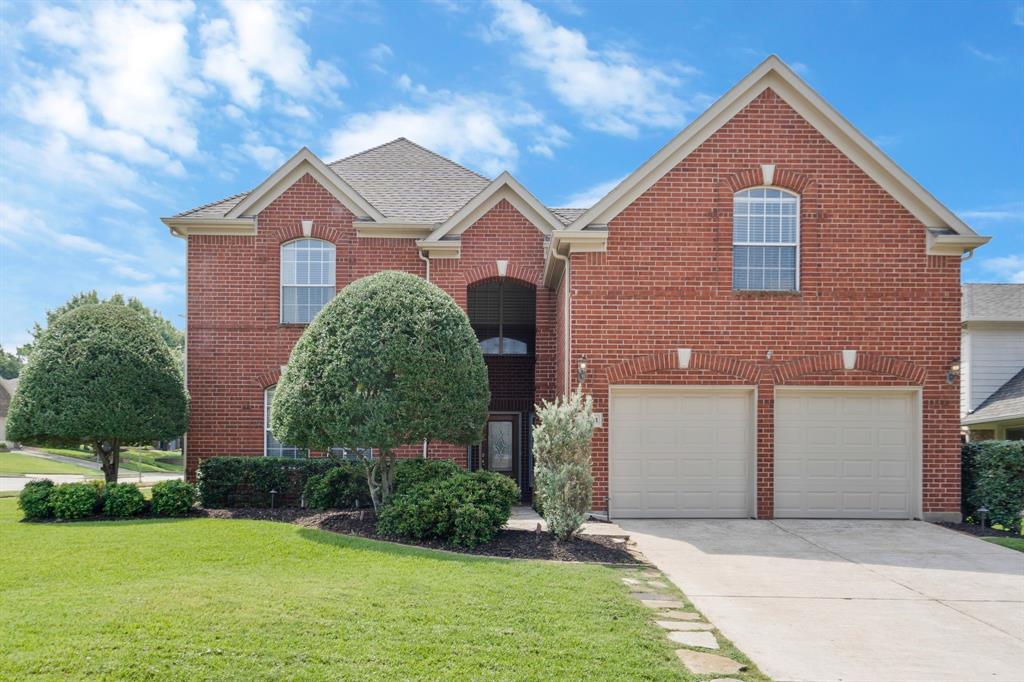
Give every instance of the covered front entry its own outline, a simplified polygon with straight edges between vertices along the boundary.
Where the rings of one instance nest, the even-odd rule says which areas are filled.
[[[531,430],[535,397],[536,333],[536,292],[533,286],[505,278],[495,278],[472,285],[468,291],[468,315],[478,339],[487,365],[491,395],[490,413],[482,442],[469,450],[469,469],[485,469],[509,475],[520,487],[525,502],[532,498]]]
[[[612,518],[740,518],[753,516],[755,479],[754,394],[753,388],[715,386],[703,387],[613,386],[610,391],[609,438],[609,510]]]
[[[825,388],[796,388],[778,387],[775,399],[775,516],[779,518],[852,518],[909,519],[919,515],[918,490],[920,447],[920,419],[917,390],[845,387]]]

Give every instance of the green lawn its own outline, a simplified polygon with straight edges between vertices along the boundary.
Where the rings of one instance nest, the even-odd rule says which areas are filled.
[[[396,546],[271,522],[200,519],[50,524],[21,524],[14,500],[0,499],[0,543],[4,556],[0,592],[0,679],[51,678],[185,679],[620,680],[693,680],[675,658],[674,649],[643,607],[631,599],[620,579],[623,570],[596,566],[485,559]]]
[[[120,469],[130,471],[148,473],[180,473],[184,471],[181,450],[169,451],[154,450],[147,447],[140,448],[126,448],[121,451]],[[42,450],[49,453],[91,461],[95,461],[93,452],[87,449],[79,448],[43,447]]]
[[[54,461],[14,452],[0,452],[0,475],[45,474],[81,474],[93,476],[99,476],[100,472],[72,464]]]
[[[1021,552],[1024,552],[1024,537],[985,537],[984,540]]]

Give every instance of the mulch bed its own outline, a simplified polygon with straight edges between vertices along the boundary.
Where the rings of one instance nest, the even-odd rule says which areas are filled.
[[[533,559],[611,564],[630,564],[647,563],[637,554],[632,553],[623,539],[603,536],[587,536],[560,543],[550,533],[521,530],[504,529],[490,542],[472,549],[464,548],[437,541],[417,541],[380,536],[375,529],[375,519],[372,511],[316,511],[293,508],[268,509],[262,508],[240,508],[236,509],[204,509],[200,512],[209,518],[262,520],[284,522],[346,535],[474,555],[522,559]]]
[[[949,529],[981,537],[1020,537],[1019,534],[1009,531],[1000,530],[973,524],[965,523],[961,523],[938,522],[935,524]]]

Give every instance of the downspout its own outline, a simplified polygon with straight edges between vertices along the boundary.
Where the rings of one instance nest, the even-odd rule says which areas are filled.
[[[564,342],[564,375],[565,385],[563,388],[565,397],[569,395],[571,383],[570,375],[571,365],[571,307],[570,303],[571,289],[570,269],[571,262],[568,256],[564,256],[558,253],[556,245],[552,243],[551,252],[552,256],[565,264],[565,288],[564,315],[565,319]]]
[[[967,262],[969,260],[973,257],[975,249],[969,249],[962,254],[961,259],[961,263]]]
[[[422,250],[418,249],[418,257],[425,262],[425,279],[429,284],[431,280],[431,264],[429,255],[424,255]],[[428,459],[428,443],[427,439],[424,439],[422,445],[422,459]]]

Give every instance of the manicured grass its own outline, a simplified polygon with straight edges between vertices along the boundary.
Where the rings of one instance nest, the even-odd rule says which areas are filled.
[[[147,447],[140,448],[126,448],[121,450],[120,470],[148,473],[181,473],[183,469],[183,462],[180,450],[168,451],[153,450]],[[87,449],[79,448],[44,447],[40,449],[48,453],[81,459],[89,461],[95,461],[93,452]]]
[[[0,500],[0,539],[4,560],[0,581],[0,679],[51,678],[211,679],[594,680],[693,680],[676,659],[673,648],[645,608],[631,599],[621,581],[623,570],[596,566],[486,559],[397,546],[271,522],[201,519],[39,524],[20,523],[14,500]]]
[[[14,452],[0,452],[0,475],[65,474],[78,474],[90,476],[98,476],[99,472],[85,467],[67,463],[54,461]]]
[[[1024,552],[1024,537],[985,537],[984,540],[1021,552]]]

